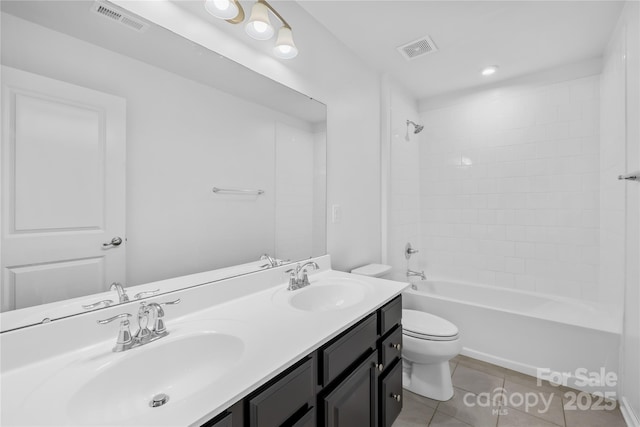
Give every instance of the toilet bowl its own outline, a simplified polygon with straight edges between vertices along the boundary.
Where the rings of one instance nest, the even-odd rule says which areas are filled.
[[[453,390],[449,360],[458,355],[462,347],[458,334],[458,329],[453,323],[432,314],[415,310],[402,309],[402,321],[403,343],[402,349],[403,367],[403,387],[412,392],[435,400],[444,401],[449,400],[453,395]],[[374,277],[383,277],[391,271],[391,266],[376,264],[369,264],[351,271],[351,273]]]
[[[402,309],[403,345],[403,387],[412,392],[436,400],[442,401],[449,400],[453,395],[453,389],[449,361],[459,353],[462,347],[458,334],[458,329],[453,323],[432,314],[415,310]]]

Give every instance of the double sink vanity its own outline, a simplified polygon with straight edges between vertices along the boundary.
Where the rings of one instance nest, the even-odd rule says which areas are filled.
[[[2,425],[96,425],[256,427],[279,426],[312,427],[390,426],[402,406],[401,303],[399,295],[407,284],[331,271],[329,255],[311,260],[315,265],[289,272],[295,263],[153,297],[9,332],[2,333]]]

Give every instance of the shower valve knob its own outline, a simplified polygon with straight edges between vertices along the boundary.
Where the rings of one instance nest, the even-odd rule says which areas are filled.
[[[411,255],[415,254],[419,252],[419,250],[413,248],[411,244],[412,243],[407,243],[405,247],[405,258],[408,259],[412,256]]]

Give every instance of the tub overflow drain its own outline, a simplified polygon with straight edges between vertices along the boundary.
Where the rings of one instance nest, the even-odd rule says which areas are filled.
[[[157,407],[162,406],[168,402],[170,397],[166,394],[162,393],[159,394],[154,396],[150,402],[149,405],[152,407]]]

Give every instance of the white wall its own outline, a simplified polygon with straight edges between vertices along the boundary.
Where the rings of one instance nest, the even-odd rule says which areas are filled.
[[[264,252],[280,256],[275,250],[275,147],[276,121],[292,129],[300,129],[312,141],[312,128],[309,124],[124,56],[13,17],[3,14],[3,43],[2,64],[127,98],[127,286],[255,260]],[[213,186],[264,189],[265,195],[257,197],[217,196],[211,192]],[[309,192],[311,196],[313,162],[309,162]],[[309,244],[303,257],[311,256],[310,228]],[[312,205],[309,201],[307,216],[311,219]],[[310,145],[308,156],[314,156]]]
[[[421,135],[420,158],[423,262],[428,274],[443,277],[589,300],[598,299],[599,237],[598,155],[599,151],[599,75],[549,84],[529,83],[492,88],[442,103],[421,103],[426,109],[420,114],[426,128]]]
[[[408,261],[404,255],[405,245],[410,242],[413,248],[420,249],[420,203],[419,150],[420,136],[413,133],[414,128],[410,125],[409,142],[405,139],[407,127],[406,120],[420,122],[417,107],[417,101],[403,89],[400,85],[389,78],[385,78],[382,90],[387,94],[388,116],[388,148],[383,156],[383,161],[388,162],[389,174],[388,223],[386,240],[387,244],[387,256],[384,262],[392,266],[394,277],[400,280],[406,280],[405,274],[408,267],[416,271],[419,267],[419,258],[415,255]]]
[[[342,217],[340,223],[332,223],[328,214],[327,250],[332,256],[333,269],[348,270],[366,263],[381,261],[380,156],[380,75],[361,61],[297,3],[290,1],[274,2],[275,7],[284,16],[294,29],[295,40],[300,52],[296,59],[289,61],[278,60],[270,53],[271,45],[250,39],[238,28],[222,22],[219,27],[195,22],[193,16],[181,21],[182,12],[166,2],[135,2],[124,0],[115,0],[114,3],[180,34],[195,38],[203,45],[262,74],[327,104],[327,206],[330,210],[333,205],[341,205]]]
[[[275,220],[275,251],[280,259],[289,259],[294,260],[308,258],[311,254],[314,246],[313,237],[319,235],[314,230],[314,173],[316,172],[314,156],[316,151],[314,135],[308,130],[301,129],[281,123],[276,123],[275,161],[276,165],[276,184],[275,207],[277,214]]]
[[[640,72],[640,8],[638,2],[632,1],[626,3],[605,55],[605,64],[602,77],[602,142],[601,157],[602,172],[601,184],[603,193],[602,204],[602,276],[603,286],[618,288],[624,284],[624,312],[622,346],[621,350],[620,397],[623,412],[629,426],[640,426],[640,316],[638,311],[640,297],[640,184],[633,182],[624,183],[617,180],[616,176],[623,173],[640,171]]]

